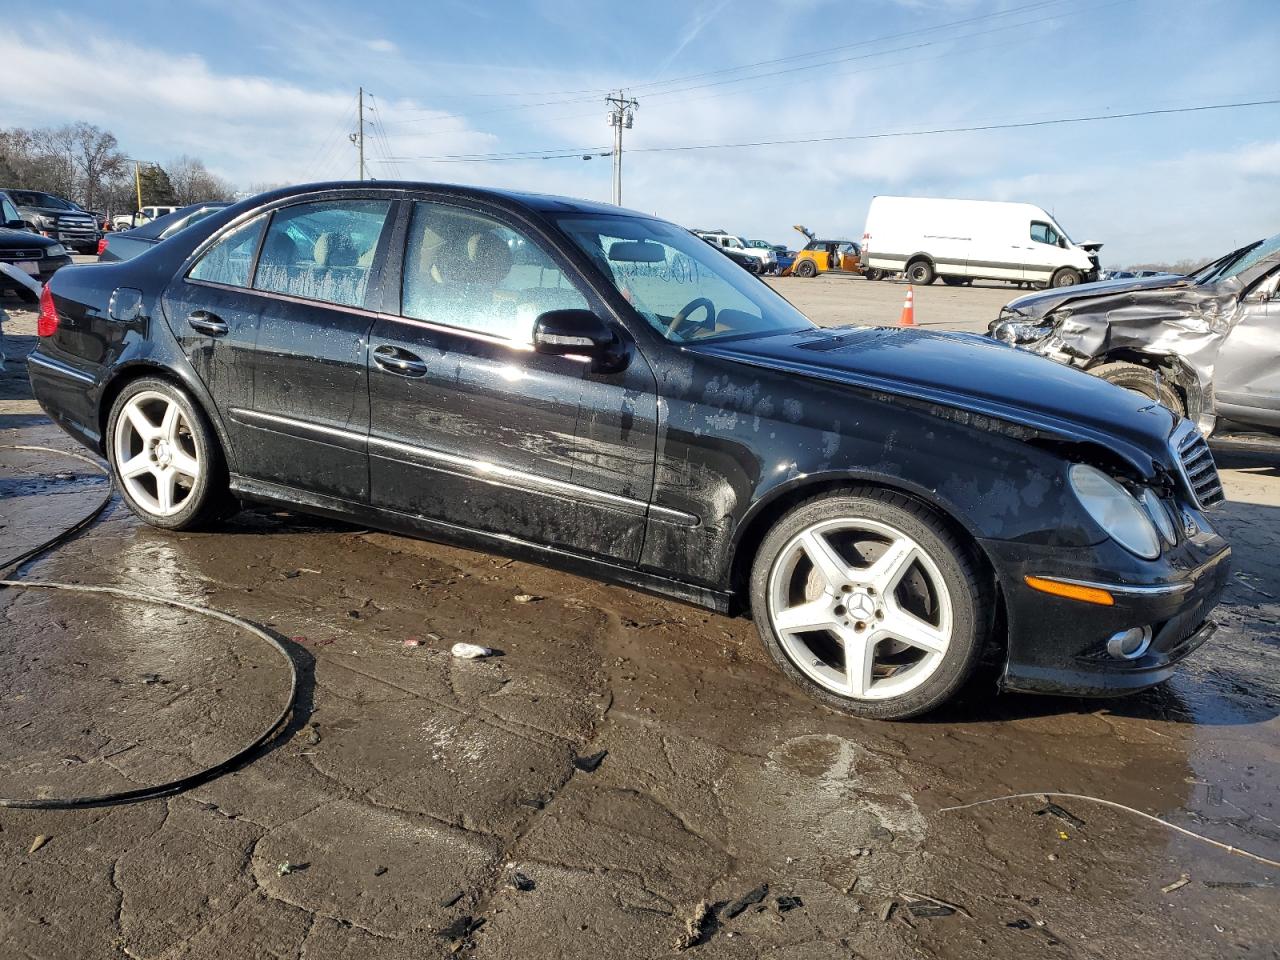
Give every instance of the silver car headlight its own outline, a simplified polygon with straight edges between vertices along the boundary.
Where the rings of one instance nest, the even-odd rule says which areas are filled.
[[[1013,345],[1024,344],[1042,340],[1052,332],[1053,323],[1038,323],[1022,321],[1002,317],[993,327],[991,333],[994,338],[1003,342]]]
[[[55,244],[45,249],[44,257],[50,258],[61,257],[67,255],[67,251],[65,247],[60,244]]]
[[[51,216],[36,214],[31,217],[31,221],[38,227],[48,229],[55,227],[57,223],[56,218]]]
[[[1127,550],[1144,559],[1156,559],[1160,553],[1160,544],[1155,525],[1150,515],[1122,485],[1102,471],[1084,464],[1074,464],[1069,471],[1070,484],[1078,500],[1088,513],[1110,537]]]

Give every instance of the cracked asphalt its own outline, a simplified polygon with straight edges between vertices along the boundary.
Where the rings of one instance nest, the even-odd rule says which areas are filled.
[[[141,525],[116,499],[89,531],[21,570],[21,577],[123,587],[212,606],[263,625],[287,643],[301,688],[293,721],[248,765],[170,799],[76,811],[0,809],[0,956],[20,958],[551,958],[628,958],[687,956],[796,958],[1280,957],[1280,872],[1120,811],[1077,799],[1015,800],[949,813],[944,808],[1006,794],[1060,791],[1117,801],[1273,860],[1280,859],[1280,470],[1260,461],[1228,465],[1220,525],[1234,545],[1237,574],[1219,614],[1223,629],[1166,687],[1124,700],[1086,701],[973,694],[944,713],[911,723],[867,723],[832,714],[801,696],[771,667],[750,623],[499,557],[263,510],[244,511],[214,533],[170,534]],[[181,611],[114,597],[0,589],[0,796],[54,796],[130,788],[183,776],[232,753],[274,717],[289,679],[277,656],[253,635]],[[86,514],[107,490],[89,465],[53,454],[0,449],[0,556],[12,556]],[[9,370],[0,377],[0,443],[78,449],[37,411],[15,357],[33,346],[34,319],[9,299]],[[501,649],[502,657],[460,662],[447,651],[459,639]],[[901,290],[880,284],[886,321]]]

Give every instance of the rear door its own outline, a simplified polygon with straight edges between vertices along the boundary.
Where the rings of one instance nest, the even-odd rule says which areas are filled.
[[[369,359],[371,500],[375,505],[494,535],[541,543],[628,563],[639,561],[653,480],[656,428],[656,394],[652,373],[637,352],[626,370],[613,374],[594,374],[584,358],[539,355],[530,348],[534,319],[548,309],[587,308],[608,316],[595,294],[539,230],[506,213],[478,206],[422,199],[404,215],[403,270],[384,290],[384,312],[371,330]]]

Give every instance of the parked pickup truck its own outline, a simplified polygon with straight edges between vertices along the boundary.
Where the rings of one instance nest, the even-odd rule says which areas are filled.
[[[96,251],[100,232],[94,215],[84,210],[73,202],[55,195],[35,190],[0,188],[18,209],[22,219],[29,223],[40,234],[78,252],[91,253]]]
[[[776,269],[777,257],[771,247],[766,244],[762,247],[751,246],[743,238],[729,234],[723,230],[711,231],[694,230],[693,233],[702,239],[724,250],[730,250],[739,255],[748,257],[758,265],[754,272],[763,274]]]

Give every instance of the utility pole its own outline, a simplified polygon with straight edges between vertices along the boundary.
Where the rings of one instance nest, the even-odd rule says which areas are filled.
[[[629,129],[633,126],[634,112],[638,107],[638,101],[625,95],[625,91],[619,90],[616,96],[608,96],[605,101],[611,106],[609,121],[614,130],[613,167],[613,204],[621,206],[622,201],[622,144],[624,127]]]
[[[349,135],[350,141],[357,145],[359,157],[358,165],[359,173],[359,180],[363,181],[365,177],[364,146],[365,142],[365,125],[363,107],[363,87],[358,88],[358,128],[356,132]]]
[[[141,211],[143,204],[142,189],[140,175],[140,167],[139,163],[135,158],[135,185],[137,200],[137,210]]]

